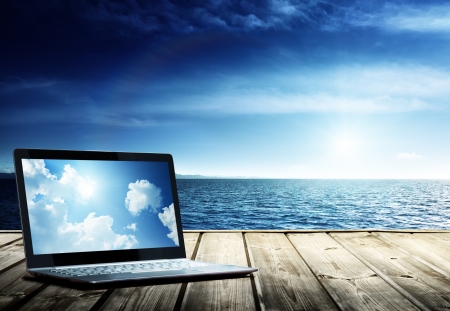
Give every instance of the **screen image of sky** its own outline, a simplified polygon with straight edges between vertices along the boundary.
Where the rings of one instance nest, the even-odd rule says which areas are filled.
[[[146,248],[165,247],[173,247],[179,245],[171,187],[167,162],[152,162],[82,161],[23,159],[22,164],[25,180],[27,202],[33,243],[33,253],[38,254],[45,254]]]
[[[12,149],[18,148],[79,149],[170,153],[174,157],[176,173],[231,177],[293,178],[353,178],[446,179],[450,178],[450,18],[450,5],[447,1],[367,0],[330,1],[276,0],[255,1],[243,0],[146,1],[130,0],[106,1],[69,0],[65,1],[0,1],[1,56],[0,61],[0,172],[13,172]]]

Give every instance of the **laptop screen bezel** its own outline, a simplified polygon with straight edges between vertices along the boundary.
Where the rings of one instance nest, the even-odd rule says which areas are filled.
[[[185,246],[183,237],[180,212],[173,160],[171,154],[149,153],[114,152],[106,151],[85,151],[63,150],[25,149],[15,149],[13,153],[20,212],[21,216],[23,238],[26,260],[28,269],[46,267],[79,265],[134,261],[165,259],[178,258],[186,258]],[[176,220],[179,246],[175,247],[117,250],[109,251],[97,251],[72,253],[42,254],[37,255],[33,253],[32,241],[25,186],[22,163],[22,159],[86,160],[101,161],[141,161],[164,162],[168,164]]]

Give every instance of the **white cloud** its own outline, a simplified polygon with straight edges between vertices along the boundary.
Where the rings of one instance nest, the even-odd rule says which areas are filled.
[[[146,180],[138,180],[134,183],[130,183],[127,188],[131,189],[127,192],[127,196],[125,200],[125,206],[134,217],[140,214],[142,210],[145,210],[151,207],[153,212],[157,212],[157,211],[161,206],[161,189]]]
[[[414,152],[402,152],[404,153],[399,153],[395,156],[398,158],[401,159],[410,160],[414,160],[421,159],[424,157],[421,155],[419,155]]]
[[[68,188],[76,189],[77,193],[80,195],[79,198],[81,203],[85,203],[87,199],[88,199],[94,194],[95,188],[95,182],[88,177],[85,178],[79,175],[77,171],[68,164],[64,166],[64,172],[59,182],[64,185]]]
[[[449,109],[448,100],[450,96],[450,73],[445,71],[423,66],[403,66],[385,63],[377,65],[365,66],[361,65],[341,66],[312,70],[305,68],[292,69],[279,73],[260,73],[255,77],[249,78],[221,77],[221,83],[227,87],[214,89],[207,94],[187,97],[176,105],[168,107],[160,107],[161,112],[199,115],[230,114],[278,114],[308,112],[347,112],[370,113],[392,113],[413,111]]]
[[[49,211],[53,213],[54,213],[54,208],[52,204],[46,204],[45,206],[45,210]]]
[[[32,177],[40,174],[48,178],[52,179],[56,179],[56,176],[51,174],[50,172],[45,166],[44,160],[40,159],[22,159],[22,164],[23,172],[25,177]]]
[[[182,79],[166,85],[154,85],[135,92],[136,98],[132,105],[113,111],[105,111],[91,104],[84,119],[87,123],[139,128],[159,126],[164,123],[174,124],[180,121],[179,115],[196,117],[201,116],[258,114],[283,114],[309,112],[326,112],[392,113],[413,111],[450,109],[449,101],[450,95],[450,72],[442,68],[383,62],[367,65],[342,65],[325,67],[306,67],[302,66],[252,73],[238,75],[210,74],[206,80],[203,76],[194,77],[188,81]],[[196,85],[204,85],[205,92],[199,92],[191,95],[177,96],[173,89],[189,88]],[[42,116],[36,112],[26,115],[26,122],[42,122]],[[0,121],[21,120],[11,115],[0,115]],[[156,98],[149,110],[148,99],[152,96]],[[57,110],[52,110],[56,117]]]
[[[377,27],[389,31],[405,31],[435,33],[450,33],[450,4],[436,5],[420,5],[406,4],[400,5],[388,3],[383,6],[375,9],[359,4],[358,8],[354,7],[343,7],[338,9],[339,14],[332,16],[328,22],[322,27],[327,30],[339,30],[346,24],[359,27]]]
[[[35,205],[34,200],[37,195],[45,195],[49,194],[50,189],[49,185],[56,181],[56,176],[51,174],[49,170],[45,166],[44,160],[28,159],[22,159],[22,165],[24,176],[27,181],[26,193],[27,203],[29,209],[33,209]]]
[[[437,6],[428,8],[418,9],[417,8],[399,7],[397,12],[392,16],[387,16],[385,19],[385,27],[397,30],[403,30],[421,32],[443,32],[450,33],[450,5],[444,5],[442,6]]]
[[[163,209],[163,213],[159,213],[158,216],[163,224],[165,226],[169,228],[170,232],[167,236],[174,241],[176,245],[179,245],[178,234],[177,230],[175,214],[174,207],[173,203],[168,207],[164,207]]]
[[[136,231],[137,229],[137,225],[136,223],[132,223],[132,224],[126,226],[126,228],[131,230]]]
[[[94,212],[90,212],[83,222],[74,224],[65,222],[58,228],[58,234],[63,235],[65,240],[72,243],[68,247],[70,251],[79,250],[77,251],[98,250],[128,249],[139,243],[133,235],[122,235],[114,233],[112,226],[114,221],[113,218],[107,215],[97,217]]]
[[[97,216],[92,211],[82,222],[73,222],[68,220],[69,205],[72,209],[77,203],[83,203],[77,199],[81,195],[86,202],[93,195],[93,191],[82,188],[90,182],[89,178],[80,176],[76,170],[69,165],[65,165],[63,175],[59,181],[55,175],[51,175],[44,161],[24,161],[27,173],[25,180],[27,191],[27,199],[30,207],[29,215],[34,243],[34,253],[47,253],[93,251],[131,248],[139,243],[134,235],[124,235],[115,233],[112,227],[115,219],[108,215]]]

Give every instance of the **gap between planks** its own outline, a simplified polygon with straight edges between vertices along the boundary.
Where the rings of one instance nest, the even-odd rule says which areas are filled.
[[[370,269],[375,272],[378,276],[384,280],[391,286],[395,289],[422,311],[431,311],[430,309],[417,299],[413,296],[406,290],[389,277],[388,275],[384,273],[374,265],[372,264],[362,256],[357,253],[353,249],[337,239],[330,235],[331,239],[332,238],[345,249]]]

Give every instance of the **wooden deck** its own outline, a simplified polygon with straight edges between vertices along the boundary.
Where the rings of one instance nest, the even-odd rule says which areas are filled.
[[[253,266],[259,268],[259,272],[250,277],[237,279],[177,284],[85,291],[42,283],[26,274],[21,233],[1,231],[0,236],[0,310],[202,310],[450,310],[450,231],[416,231],[412,232],[388,231],[215,231],[185,232],[186,245],[189,258],[206,261]]]

